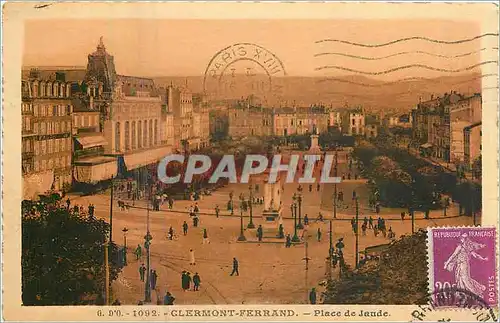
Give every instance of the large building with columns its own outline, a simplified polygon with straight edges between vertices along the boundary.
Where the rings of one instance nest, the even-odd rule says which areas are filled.
[[[103,141],[103,155],[80,159],[75,166],[82,175],[78,180],[93,183],[110,178],[118,173],[116,158],[122,157],[127,171],[144,171],[146,166],[154,164],[172,151],[172,141],[166,138],[166,134],[172,132],[165,128],[166,124],[171,124],[171,118],[164,106],[163,100],[152,79],[148,78],[121,75],[116,72],[113,56],[108,53],[101,38],[96,50],[88,56],[88,63],[85,78],[82,84],[82,100],[94,110],[99,111],[101,118],[100,123],[105,141]]]

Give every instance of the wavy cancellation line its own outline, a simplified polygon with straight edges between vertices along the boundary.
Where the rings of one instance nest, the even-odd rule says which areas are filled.
[[[325,52],[319,53],[314,55],[314,57],[327,56],[340,56],[360,59],[365,60],[380,60],[398,56],[412,54],[422,54],[435,57],[451,59],[454,58],[459,58],[469,56],[478,53],[482,51],[488,50],[488,48],[482,48],[479,50],[470,52],[456,55],[442,55],[424,51],[408,51],[400,52],[385,56],[375,57],[360,56],[338,52]],[[494,47],[490,50],[498,50],[498,48]]]
[[[451,45],[454,44],[460,44],[473,41],[484,37],[493,36],[498,37],[499,33],[486,33],[484,34],[465,39],[450,41],[438,40],[426,37],[418,36],[407,37],[394,40],[389,42],[377,44],[369,44],[352,42],[344,40],[336,39],[325,39],[316,41],[315,43],[332,42],[342,43],[362,47],[382,47],[402,42],[414,40],[421,40],[430,42],[434,43]]]
[[[375,72],[368,72],[335,65],[328,65],[322,66],[315,68],[315,70],[334,69],[346,71],[356,73],[368,75],[380,75],[392,73],[397,71],[402,70],[413,68],[420,68],[439,72],[452,73],[457,73],[471,70],[477,67],[488,64],[498,64],[497,61],[486,61],[480,63],[463,68],[459,69],[447,69],[432,67],[427,65],[419,64],[412,64],[408,65],[400,66],[383,71]]]
[[[386,82],[379,84],[371,84],[359,82],[352,81],[340,78],[331,77],[320,80],[316,81],[316,83],[329,82],[334,82],[347,83],[355,85],[363,86],[368,87],[373,87],[373,88],[386,86],[396,84],[407,81],[419,80],[423,80],[431,82],[441,82],[438,78],[414,77],[403,78],[395,81]],[[498,76],[498,74],[486,74],[479,76],[470,78],[466,80],[454,83],[451,85],[456,85],[466,83],[472,82],[472,81],[486,77],[494,76]]]

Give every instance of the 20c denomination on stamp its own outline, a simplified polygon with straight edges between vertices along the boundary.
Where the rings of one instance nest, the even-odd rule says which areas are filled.
[[[483,304],[494,308],[498,306],[496,255],[496,242],[497,232],[495,227],[441,227],[428,229],[429,292],[436,307],[454,307],[448,302],[442,300],[451,297],[468,299],[470,295],[475,295],[475,299],[481,299]]]

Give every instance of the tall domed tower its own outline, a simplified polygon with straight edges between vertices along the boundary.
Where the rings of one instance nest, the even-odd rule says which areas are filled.
[[[89,85],[89,89],[95,88],[98,93],[91,93],[96,97],[102,96],[103,93],[112,93],[113,91],[116,79],[116,71],[114,61],[114,57],[107,52],[103,41],[103,37],[101,37],[96,49],[93,53],[88,55],[88,59],[87,70],[85,78],[85,82]]]

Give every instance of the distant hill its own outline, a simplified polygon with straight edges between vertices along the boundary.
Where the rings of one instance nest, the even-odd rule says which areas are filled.
[[[446,92],[455,91],[466,94],[470,94],[481,91],[481,75],[476,73],[453,76],[446,76],[428,80],[424,79],[410,80],[392,83],[387,83],[362,76],[355,75],[338,77],[334,80],[327,80],[323,77],[305,77],[291,76],[272,79],[273,86],[280,88],[280,99],[274,98],[264,91],[252,91],[252,84],[245,75],[237,75],[229,81],[234,83],[232,89],[224,92],[221,96],[230,99],[241,98],[253,93],[259,97],[268,99],[268,105],[281,105],[290,105],[294,103],[300,106],[307,106],[320,102],[328,106],[341,107],[346,104],[353,105],[362,105],[368,110],[374,111],[397,112],[409,110],[417,104],[420,98],[425,101],[432,95],[441,95]],[[186,86],[194,92],[203,92],[203,76],[189,76],[187,77],[154,77],[155,82],[159,85],[167,85],[171,83],[180,86]],[[269,84],[267,77],[262,77],[257,80]],[[223,80],[220,87],[224,87]]]
[[[418,103],[420,98],[425,101],[432,95],[441,95],[446,92],[455,91],[465,94],[481,92],[481,74],[477,73],[465,74],[428,79],[419,79],[388,83],[363,76],[355,75],[341,76],[331,80],[327,80],[323,77],[312,77],[292,76],[272,78],[270,86],[268,77],[264,75],[256,75],[252,77],[237,74],[220,80],[208,80],[207,85],[207,92],[213,95],[212,99],[240,99],[253,94],[262,99],[269,106],[290,105],[307,106],[312,104],[321,103],[328,106],[339,107],[346,105],[362,105],[369,111],[377,112],[382,111],[389,113],[408,111]],[[204,92],[203,76],[162,76],[158,77],[152,77],[157,85],[164,87],[171,83],[177,86],[186,86],[193,92]],[[55,75],[55,71],[65,71],[67,81],[82,80],[85,74],[85,67],[50,67],[38,67],[43,76]],[[26,78],[29,74],[29,67],[23,67],[22,76]],[[272,92],[268,92],[271,86]],[[215,93],[216,89],[220,93]]]

